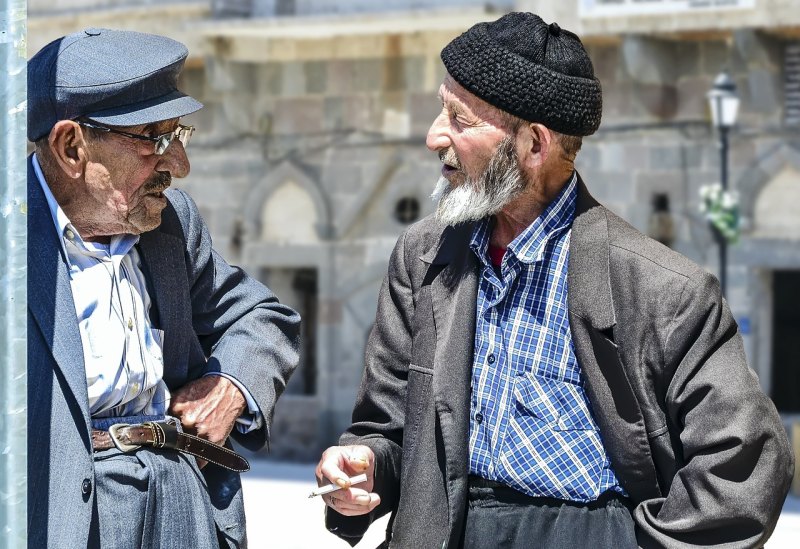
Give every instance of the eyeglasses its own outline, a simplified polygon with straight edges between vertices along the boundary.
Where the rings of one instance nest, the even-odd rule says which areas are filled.
[[[149,141],[154,143],[154,154],[158,156],[163,155],[173,140],[177,138],[181,142],[184,147],[188,145],[191,137],[195,130],[194,126],[179,125],[175,130],[156,136],[150,136],[131,133],[112,128],[91,123],[84,121],[77,121],[80,125],[102,131],[140,140]]]

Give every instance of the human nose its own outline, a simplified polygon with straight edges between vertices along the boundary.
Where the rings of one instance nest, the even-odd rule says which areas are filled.
[[[449,135],[449,121],[446,113],[442,112],[436,117],[428,131],[426,139],[426,145],[428,149],[434,152],[449,148],[451,144],[451,141]]]
[[[160,158],[156,170],[159,171],[168,171],[173,177],[180,178],[186,177],[190,171],[190,164],[183,144],[178,139],[174,139],[167,148],[164,153]]]

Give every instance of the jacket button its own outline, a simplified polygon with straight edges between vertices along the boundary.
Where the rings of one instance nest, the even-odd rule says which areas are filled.
[[[81,490],[83,495],[88,495],[91,493],[92,489],[92,482],[88,479],[84,479],[82,483]]]

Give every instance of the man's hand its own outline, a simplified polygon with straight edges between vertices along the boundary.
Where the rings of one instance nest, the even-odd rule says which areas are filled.
[[[336,446],[328,448],[323,454],[316,469],[316,477],[319,486],[331,483],[341,486],[341,490],[322,496],[327,505],[342,515],[353,516],[367,514],[376,508],[380,502],[380,495],[372,492],[374,484],[375,456],[372,450],[366,446],[358,445],[356,446]],[[362,473],[367,473],[367,482],[351,487],[347,478]]]
[[[246,408],[246,400],[240,390],[226,377],[215,375],[209,375],[187,383],[172,394],[169,410],[170,414],[180,419],[184,430],[219,445],[224,444],[233,428],[235,421]],[[197,459],[200,469],[206,465],[206,461]]]

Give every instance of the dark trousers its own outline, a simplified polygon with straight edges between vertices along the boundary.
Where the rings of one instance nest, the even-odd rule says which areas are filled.
[[[481,479],[471,479],[465,529],[462,549],[524,549],[537,548],[556,549],[595,548],[634,549],[638,547],[634,530],[634,523],[625,498],[611,493],[604,494],[596,502],[580,503],[548,498],[534,498],[507,487]]]

